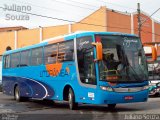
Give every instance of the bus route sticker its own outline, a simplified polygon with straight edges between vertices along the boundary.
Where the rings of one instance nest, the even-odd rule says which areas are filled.
[[[123,46],[130,47],[131,43],[137,43],[139,41],[135,40],[130,40],[126,37],[124,37],[124,39]]]

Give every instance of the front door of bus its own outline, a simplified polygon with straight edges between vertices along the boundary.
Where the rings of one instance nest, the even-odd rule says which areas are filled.
[[[79,74],[79,82],[81,86],[80,90],[81,89],[83,89],[81,93],[81,97],[82,96],[85,98],[86,102],[91,102],[90,100],[94,99],[96,90],[95,90],[97,82],[96,79],[96,73],[94,59],[94,46],[90,43],[92,43],[92,37],[90,36],[86,36],[88,37],[83,37],[77,38],[77,58]]]

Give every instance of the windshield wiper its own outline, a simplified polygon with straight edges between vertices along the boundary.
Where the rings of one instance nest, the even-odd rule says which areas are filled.
[[[141,80],[138,75],[136,71],[134,69],[130,64],[129,62],[129,66],[135,74],[135,75],[132,76],[138,81],[142,81]]]
[[[138,68],[140,68],[141,73],[145,76],[143,78],[146,77],[147,78],[147,76],[146,75],[145,72],[143,70],[140,65],[138,64]],[[137,51],[138,51],[138,59],[139,59],[139,50],[136,48]],[[142,58],[142,52],[140,56],[141,56],[141,59],[144,59]],[[145,63],[143,63],[144,65]],[[141,49],[140,50],[141,50]],[[144,61],[143,61],[144,62]],[[146,67],[147,67],[147,66]]]

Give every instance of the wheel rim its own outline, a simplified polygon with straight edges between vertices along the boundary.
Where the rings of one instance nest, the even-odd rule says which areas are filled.
[[[72,96],[70,92],[69,94],[69,105],[71,109],[72,107]]]
[[[15,95],[16,100],[19,100],[19,90],[17,89],[16,88]]]

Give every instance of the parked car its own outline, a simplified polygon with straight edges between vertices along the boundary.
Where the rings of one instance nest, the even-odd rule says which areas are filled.
[[[154,85],[150,85],[149,90],[149,95],[152,96],[156,96],[156,97],[160,95],[160,82],[158,83],[157,83]]]

